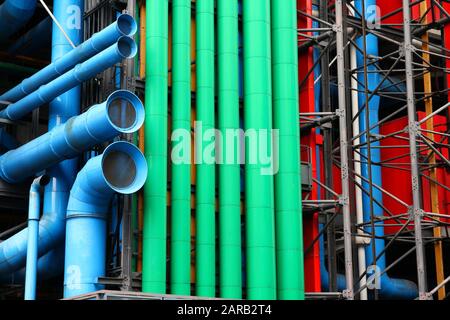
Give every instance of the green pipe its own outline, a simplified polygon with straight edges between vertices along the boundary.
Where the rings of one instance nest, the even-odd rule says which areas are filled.
[[[222,158],[223,164],[219,165],[219,218],[220,266],[220,294],[221,298],[242,299],[242,275],[241,228],[240,183],[239,142],[234,139],[227,138],[226,132],[232,130],[239,130],[239,61],[238,0],[218,0],[218,79],[219,83],[218,100],[218,114],[219,130],[223,135],[222,152]],[[229,154],[227,147],[234,152]],[[228,158],[232,159],[232,163],[226,160]]]
[[[144,219],[143,242],[143,263],[142,286],[143,292],[150,293],[166,293],[166,273],[167,201],[167,155],[168,141],[167,137],[168,125],[168,0],[146,0],[147,15],[146,24],[146,81],[145,92],[146,96],[145,103],[146,112],[145,131],[145,154],[149,167],[148,178],[144,188]]]
[[[183,153],[177,156],[187,157],[178,163],[172,163],[171,204],[172,215],[171,224],[171,293],[179,295],[190,295],[191,239],[191,164],[191,140],[189,134],[189,140],[185,135],[185,141],[173,141],[173,151],[178,144],[183,146]],[[172,0],[172,9],[173,37],[172,44],[173,48],[172,87],[172,130],[184,130],[184,132],[191,132],[191,50],[190,44],[191,16],[191,0]]]
[[[139,2],[141,1],[136,1],[134,16],[136,23],[138,27],[138,31],[135,36],[135,41],[138,46],[138,52],[142,51],[141,50],[140,45],[140,37],[141,37],[140,33],[141,27],[140,29],[141,24],[139,11]],[[137,54],[134,59],[134,73],[137,78],[139,75],[140,54]]]
[[[300,300],[304,298],[304,279],[302,222],[300,172],[300,143],[298,113],[298,66],[297,43],[297,11],[296,0],[284,0],[282,1],[272,1],[272,37],[273,53],[272,62],[273,74],[274,128],[279,130],[279,171],[275,178],[275,202],[277,269],[277,285],[278,299]]]
[[[197,166],[196,211],[196,296],[215,297],[215,167],[214,163],[210,164],[207,159],[203,159],[202,155],[208,151],[208,147],[213,140],[207,141],[208,139],[196,138],[196,146],[197,158],[200,162]],[[196,65],[197,77],[197,122],[201,122],[203,132],[210,129],[214,129],[215,123],[215,89],[214,85],[215,67],[214,16],[214,0],[196,0],[196,17],[197,61]]]
[[[268,168],[261,161],[259,156],[254,154],[248,139],[246,139],[246,163],[245,167],[246,217],[247,265],[247,298],[254,300],[263,300],[276,299],[276,272],[275,249],[273,176],[263,174],[263,170]],[[270,0],[243,0],[244,38],[244,116],[246,133],[253,129],[260,134],[267,133],[268,144],[267,148],[271,153],[271,140],[272,116],[271,49],[270,16]],[[259,139],[259,146],[261,146],[262,139]],[[256,156],[256,161],[249,161]]]

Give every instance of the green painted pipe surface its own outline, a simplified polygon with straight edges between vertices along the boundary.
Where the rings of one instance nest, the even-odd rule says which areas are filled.
[[[300,143],[298,113],[298,65],[297,42],[297,11],[296,0],[284,0],[282,1],[272,1],[272,54],[274,109],[274,128],[279,130],[279,172],[275,176],[275,207],[276,229],[277,275],[277,285],[278,299],[286,299],[295,300],[304,299],[303,246],[300,171]]]
[[[239,140],[227,137],[226,132],[240,129],[239,118],[239,63],[238,0],[218,0],[217,18],[218,28],[218,84],[219,88],[218,95],[218,116],[219,128],[223,138],[221,148],[222,162],[219,166],[219,212],[220,274],[220,296],[223,298],[242,299],[241,217],[240,190]]]
[[[263,174],[262,169],[267,169],[259,156],[254,154],[248,139],[246,143],[245,188],[246,196],[247,284],[247,299],[276,299],[276,275],[275,242],[273,180],[273,175]],[[267,149],[271,152],[272,104],[271,52],[270,0],[243,0],[244,42],[244,116],[246,133],[253,129],[259,134],[267,134]],[[259,151],[263,151],[261,147],[263,140],[259,139]],[[250,162],[251,158],[256,158],[256,161]]]
[[[215,141],[211,139],[201,139],[197,136],[196,143],[197,160],[202,160],[197,166],[196,207],[196,296],[215,297],[215,167],[214,163],[206,162],[211,159],[205,159],[201,156],[208,153],[208,146]],[[197,59],[196,63],[197,81],[197,122],[200,122],[204,132],[209,129],[214,129],[215,123],[215,85],[214,80],[215,72],[214,11],[214,0],[196,0],[196,19]]]
[[[191,227],[191,167],[190,162],[191,142],[189,134],[189,141],[173,141],[174,150],[177,145],[184,146],[182,155],[177,153],[180,158],[176,163],[172,163],[171,206],[171,293],[179,295],[190,295],[190,285]],[[191,0],[172,0],[172,9],[173,37],[172,44],[173,48],[172,87],[172,130],[183,130],[190,133],[191,129],[191,51],[190,47],[191,13]]]
[[[166,293],[166,273],[167,201],[167,153],[168,141],[167,137],[168,123],[168,0],[146,0],[147,15],[146,24],[146,86],[145,91],[146,95],[145,104],[146,111],[145,132],[145,155],[147,159],[149,168],[148,178],[144,188],[144,219],[143,242],[143,263],[142,286],[143,292],[150,293]]]

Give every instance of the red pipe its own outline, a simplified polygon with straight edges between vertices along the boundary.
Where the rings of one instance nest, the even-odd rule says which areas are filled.
[[[320,273],[320,261],[319,242],[316,242],[311,249],[305,256],[305,288],[307,292],[321,292]],[[302,161],[312,163],[312,170],[313,177],[317,178],[316,156],[316,130],[314,129],[307,134],[301,135],[301,143],[302,147],[301,158]],[[311,72],[305,83],[300,90],[300,112],[314,112],[314,72]],[[311,215],[303,214],[304,238],[304,243],[306,249],[319,234],[318,213]],[[303,51],[299,56],[299,76],[301,84],[314,65],[313,56],[313,48]],[[297,0],[299,10],[311,15],[312,13],[312,0]],[[312,20],[299,14],[298,19],[298,28],[312,28]],[[318,199],[317,190],[317,185],[313,183],[313,188],[310,195],[310,199]],[[299,35],[299,45],[305,38]],[[305,191],[302,195],[306,196]]]

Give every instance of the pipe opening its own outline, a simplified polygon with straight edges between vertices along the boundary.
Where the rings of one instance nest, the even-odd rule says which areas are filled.
[[[118,50],[120,55],[125,58],[130,58],[136,55],[137,51],[137,47],[136,44],[133,39],[132,39],[128,37],[121,37],[117,43]]]
[[[112,101],[108,106],[108,114],[111,121],[114,125],[122,129],[128,129],[135,125],[137,116],[135,107],[133,105],[129,100],[121,98],[117,98]]]
[[[117,21],[117,25],[120,32],[122,34],[125,36],[132,36],[136,33],[137,29],[137,26],[135,20],[130,15],[126,14],[123,14],[118,17]]]
[[[106,154],[103,161],[103,172],[106,179],[110,185],[114,187],[119,189],[123,189],[127,188],[132,185],[136,178],[137,172],[136,165],[134,159],[130,155],[130,154],[119,150],[115,150]]]

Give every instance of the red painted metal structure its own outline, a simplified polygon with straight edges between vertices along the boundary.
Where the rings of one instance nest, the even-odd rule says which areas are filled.
[[[321,292],[320,273],[320,259],[319,244],[317,241],[305,257],[305,288],[307,292]],[[313,170],[313,176],[317,178],[316,157],[316,130],[314,129],[307,134],[303,134],[301,138],[302,149],[301,160],[307,162],[311,161]],[[312,71],[308,78],[304,84],[300,89],[300,104],[299,108],[300,112],[314,112],[314,74]],[[318,217],[318,212],[313,215],[303,214],[304,238],[305,248],[308,247],[317,236],[319,232]],[[299,56],[299,78],[301,83],[313,66],[313,48],[303,51]],[[312,0],[297,0],[298,9],[311,15],[312,13]],[[312,20],[308,19],[301,15],[298,15],[298,28],[312,28]],[[315,183],[310,193],[309,199],[318,199],[317,190],[317,186]],[[299,35],[299,43],[306,38]],[[304,191],[303,196],[307,196]]]

